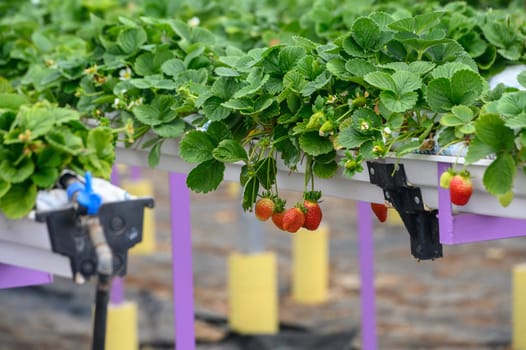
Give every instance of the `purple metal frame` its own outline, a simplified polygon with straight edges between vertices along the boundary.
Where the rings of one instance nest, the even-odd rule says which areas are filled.
[[[175,334],[175,343],[177,349],[194,350],[196,345],[195,340],[194,317],[193,276],[192,251],[191,226],[190,197],[190,192],[186,185],[186,174],[170,173],[169,178],[170,202],[171,211],[173,282]]]
[[[361,286],[360,292],[361,302],[361,326],[362,348],[366,350],[377,350],[376,320],[376,309],[374,279],[374,248],[373,225],[370,202],[357,201],[358,225],[359,247],[359,266]]]
[[[29,269],[11,265],[0,263],[0,289],[20,287],[42,284],[47,284],[53,282],[53,278],[52,274],[45,272]]]

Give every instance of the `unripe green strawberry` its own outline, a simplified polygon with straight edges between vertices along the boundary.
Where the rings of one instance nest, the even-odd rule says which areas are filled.
[[[324,136],[326,136],[334,134],[334,131],[337,125],[333,122],[329,120],[328,120],[324,122],[319,129],[319,135],[323,137]]]
[[[451,180],[456,173],[455,172],[453,169],[449,168],[449,169],[441,174],[440,181],[440,187],[445,188],[445,189],[449,188]]]
[[[323,111],[319,111],[313,114],[312,114],[306,126],[307,129],[318,129],[325,121],[325,115]]]
[[[355,98],[354,98],[351,103],[352,107],[363,107],[367,102],[367,100],[365,96],[359,96]]]
[[[305,222],[304,208],[300,204],[296,206],[287,210],[283,217],[283,230],[293,233],[297,232],[301,228]]]
[[[469,172],[465,171],[460,174],[454,175],[451,180],[449,189],[450,191],[451,203],[458,205],[463,205],[467,204],[471,196],[473,190]]]
[[[273,200],[272,199],[267,197],[263,197],[256,202],[255,207],[255,216],[261,221],[265,221],[269,219],[271,217],[274,212],[275,205]]]
[[[306,210],[305,215],[305,221],[303,225],[306,229],[311,230],[316,230],[319,226],[321,222],[322,218],[322,211],[319,205],[319,200],[321,197],[321,192],[317,191],[312,191],[304,193],[304,202],[303,204]]]
[[[499,203],[504,207],[507,207],[512,201],[514,197],[514,195],[513,191],[510,190],[504,194],[498,196]]]

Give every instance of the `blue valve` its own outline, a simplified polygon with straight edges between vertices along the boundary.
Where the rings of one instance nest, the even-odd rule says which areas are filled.
[[[85,184],[80,183],[82,182],[77,181],[68,186],[67,190],[68,198],[71,199],[75,193],[78,193],[76,198],[77,204],[87,209],[87,215],[96,215],[102,203],[102,199],[101,196],[94,192],[92,186],[92,178],[90,172],[85,172]]]

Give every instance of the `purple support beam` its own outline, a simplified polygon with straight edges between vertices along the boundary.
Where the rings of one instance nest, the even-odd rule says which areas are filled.
[[[374,281],[374,249],[373,226],[370,203],[359,201],[357,203],[359,241],[359,264],[361,287],[361,317],[362,349],[367,350],[377,350],[376,320],[375,290]]]
[[[0,289],[10,288],[21,287],[40,284],[45,284],[53,282],[53,276],[50,274],[45,272],[33,270],[11,265],[0,263]]]
[[[453,214],[451,204],[449,191],[438,186],[439,199],[439,221],[440,239],[441,243],[450,245],[459,244],[524,236],[526,232],[526,220],[464,213],[462,214]],[[452,165],[448,163],[438,163],[438,177]]]
[[[136,181],[141,180],[142,175],[142,171],[141,167],[137,166],[130,166],[130,178],[132,181]]]
[[[170,173],[169,180],[172,238],[172,262],[174,305],[175,335],[176,348],[184,350],[195,350],[194,308],[193,287],[192,249],[191,230],[190,193],[186,185],[186,174]]]

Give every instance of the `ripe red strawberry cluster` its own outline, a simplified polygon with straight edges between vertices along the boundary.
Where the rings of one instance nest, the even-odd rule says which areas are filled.
[[[293,207],[286,209],[284,200],[280,198],[267,194],[261,198],[256,202],[254,211],[257,218],[263,222],[271,218],[273,223],[281,230],[293,233],[297,232],[301,227],[311,230],[316,230],[320,225],[322,218],[322,211],[319,205],[319,201],[321,197],[321,192],[317,191],[304,192],[304,198],[303,202],[299,202]]]

